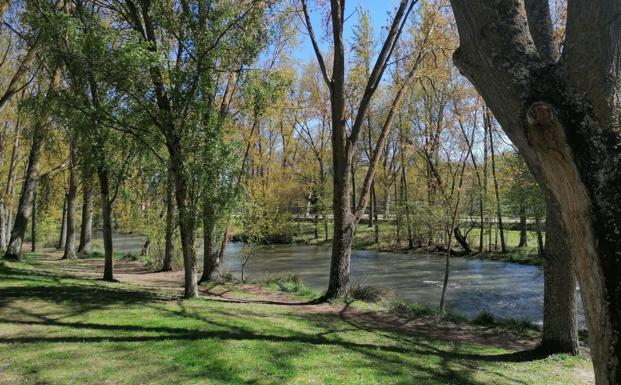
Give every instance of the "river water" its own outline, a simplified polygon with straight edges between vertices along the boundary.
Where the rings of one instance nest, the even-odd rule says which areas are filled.
[[[482,312],[488,312],[499,318],[513,318],[524,319],[541,324],[543,311],[543,270],[536,266],[457,257],[452,257],[449,285],[447,293],[447,309],[473,318]],[[355,250],[352,255],[351,269],[352,279],[363,283],[392,289],[398,297],[413,302],[434,306],[439,305],[444,269],[445,259],[442,255],[404,254]],[[258,250],[249,260],[245,268],[245,275],[251,279],[271,274],[297,273],[308,287],[322,291],[327,287],[330,259],[330,247],[294,245],[279,245]],[[115,249],[120,252],[139,252],[145,239],[141,236],[116,234],[114,238]],[[240,243],[229,243],[225,256],[225,269],[238,276],[240,272]],[[579,300],[579,325],[584,325],[582,306]]]

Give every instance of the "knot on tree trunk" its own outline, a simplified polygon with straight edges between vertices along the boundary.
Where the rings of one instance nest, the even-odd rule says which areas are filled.
[[[535,102],[529,107],[527,114],[527,121],[530,126],[541,127],[546,127],[551,125],[555,119],[555,115],[553,107],[546,103],[542,102]]]

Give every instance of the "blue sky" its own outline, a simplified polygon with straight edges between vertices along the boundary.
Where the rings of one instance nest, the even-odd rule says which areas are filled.
[[[383,26],[388,25],[391,19],[389,18],[399,4],[399,0],[350,0],[346,2],[345,14],[350,18],[346,22],[344,32],[346,44],[351,42],[353,28],[358,22],[358,14],[356,10],[359,6],[368,11],[374,30],[377,39],[379,38]],[[302,63],[308,62],[310,60],[315,58],[309,37],[305,34],[300,34],[300,44],[292,52],[293,58]],[[321,19],[320,10],[311,2],[310,6],[313,25],[315,32],[319,39],[323,34],[323,27],[321,23]],[[324,42],[320,42],[324,55],[327,50]]]

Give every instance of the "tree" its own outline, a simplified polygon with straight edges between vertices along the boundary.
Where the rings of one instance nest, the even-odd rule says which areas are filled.
[[[620,125],[621,101],[618,96],[621,72],[619,42],[621,38],[621,24],[618,14],[620,3],[616,0],[576,0],[569,3],[564,48],[560,56],[554,41],[548,2],[526,1],[501,2],[481,0],[475,1],[451,0],[461,40],[459,49],[454,54],[455,65],[476,87],[513,143],[517,146],[549,200],[559,207],[562,219],[560,223],[566,232],[584,303],[597,385],[618,384],[621,380],[621,313],[617,305],[621,300],[621,261],[618,256],[621,245],[621,207],[618,203],[621,192],[621,129]]]
[[[342,296],[346,293],[349,281],[351,250],[355,228],[364,214],[376,168],[385,146],[386,137],[390,131],[394,117],[408,80],[413,76],[417,65],[416,61],[395,95],[391,108],[383,125],[370,161],[356,206],[352,210],[350,176],[352,160],[371,101],[380,83],[401,33],[417,0],[402,0],[396,11],[384,42],[378,54],[364,88],[364,92],[355,109],[355,116],[347,115],[345,71],[345,44],[343,38],[343,28],[345,20],[345,0],[330,0],[330,15],[332,46],[332,70],[329,74],[313,29],[306,0],[302,0],[302,8],[305,24],[325,82],[329,89],[331,102],[333,181],[333,205],[334,227],[330,273],[328,288],[322,299],[327,300]],[[347,122],[351,120],[351,130],[347,128]]]

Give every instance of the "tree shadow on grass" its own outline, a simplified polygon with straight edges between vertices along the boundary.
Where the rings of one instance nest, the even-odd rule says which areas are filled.
[[[359,355],[362,362],[374,362],[385,371],[399,375],[412,377],[405,381],[394,381],[401,384],[418,383],[447,383],[463,385],[483,385],[472,377],[475,371],[486,370],[487,362],[522,362],[544,358],[537,352],[520,352],[500,354],[478,354],[460,350],[436,346],[423,336],[417,336],[366,323],[360,324],[334,314],[294,312],[278,315],[288,319],[293,316],[314,329],[329,329],[323,333],[301,331],[282,326],[274,333],[275,326],[270,319],[261,320],[251,314],[252,322],[240,325],[234,321],[239,318],[239,312],[228,309],[209,308],[205,314],[186,308],[181,301],[179,311],[155,305],[162,296],[150,291],[106,287],[98,284],[60,283],[51,276],[41,276],[39,286],[0,287],[0,305],[19,300],[38,300],[75,307],[81,312],[87,312],[108,305],[137,305],[156,308],[170,315],[165,322],[176,322],[184,318],[197,323],[192,327],[163,326],[160,319],[156,325],[125,324],[82,322],[67,322],[56,317],[15,306],[15,310],[24,314],[24,319],[0,318],[0,323],[27,327],[36,326],[54,327],[54,333],[40,336],[32,335],[0,336],[0,344],[74,343],[78,344],[101,343],[125,343],[169,341],[257,341],[266,343],[261,345],[270,363],[282,369],[293,370],[291,362],[295,356],[303,351],[298,344],[308,344],[310,349],[341,348]],[[211,362],[206,357],[208,368],[222,378],[228,376],[232,383],[252,383],[256,380],[247,380],[229,373],[216,361]],[[381,335],[378,343],[366,343],[344,333],[361,331]],[[439,360],[440,366],[430,366],[409,358],[417,356],[422,357],[430,356]],[[30,284],[37,276],[29,276]],[[503,373],[495,373],[491,375],[502,377]],[[224,317],[224,321],[217,319],[216,315]]]

